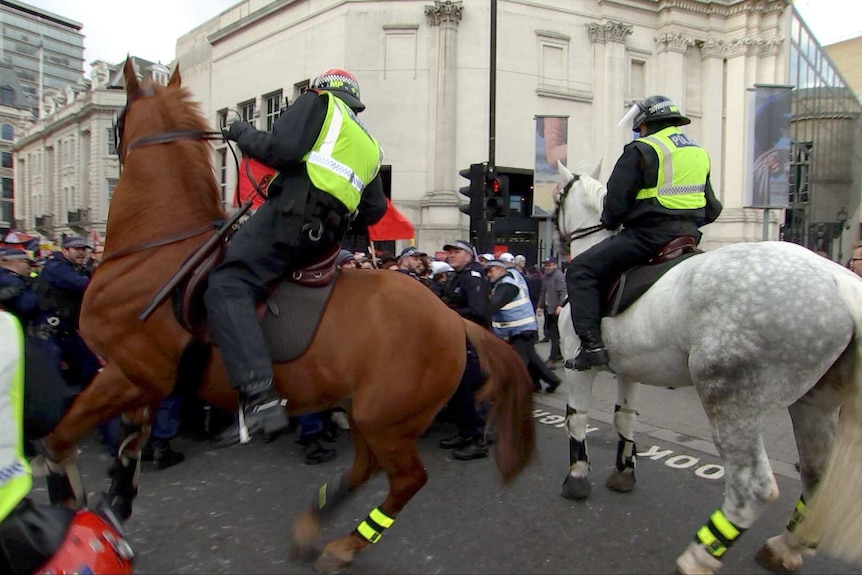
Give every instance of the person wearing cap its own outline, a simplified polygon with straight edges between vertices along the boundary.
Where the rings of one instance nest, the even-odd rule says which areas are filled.
[[[421,271],[425,268],[422,259],[428,255],[414,247],[406,247],[400,254],[398,258],[398,267],[397,271],[419,280],[422,280]]]
[[[486,267],[486,273],[491,284],[491,292],[489,300],[488,311],[493,332],[499,337],[509,342],[521,358],[532,377],[536,390],[541,390],[540,379],[545,378],[549,383],[547,392],[552,394],[563,381],[544,365],[535,350],[534,346],[537,339],[538,327],[533,306],[530,300],[526,281],[520,273],[500,259],[489,262]],[[540,366],[544,369],[538,372],[535,366]]]
[[[265,298],[267,286],[286,273],[321,259],[336,249],[352,221],[359,226],[373,225],[385,215],[387,205],[379,172],[383,157],[383,149],[356,116],[366,108],[361,101],[358,80],[350,73],[341,69],[328,69],[314,79],[310,88],[277,118],[270,132],[257,130],[247,122],[233,122],[226,131],[225,138],[236,142],[243,154],[279,171],[267,187],[267,199],[232,238],[222,262],[210,275],[205,301],[211,332],[222,354],[230,383],[239,393],[239,407],[250,434],[276,432],[288,425],[285,403],[274,390],[272,364],[255,311],[255,303]],[[240,439],[239,427],[228,430],[220,439],[223,445]]]
[[[601,335],[601,295],[611,281],[627,269],[647,263],[661,247],[677,237],[692,236],[699,242],[701,235],[699,228],[714,221],[721,213],[722,205],[716,198],[710,182],[710,160],[706,151],[679,129],[691,122],[668,97],[656,95],[635,103],[619,124],[624,126],[630,120],[637,139],[625,146],[608,181],[601,222],[609,230],[622,229],[619,233],[606,239],[572,259],[567,272],[567,285],[574,327],[581,341],[581,346],[574,360],[574,368],[580,370],[607,364],[610,359]]]
[[[336,266],[340,269],[357,269],[356,261],[354,255],[349,250],[341,249],[338,254],[336,258]]]
[[[16,247],[5,247],[0,249],[0,307],[14,314],[26,329],[35,318],[38,311],[38,297],[29,280],[30,273],[36,261],[24,250]]]
[[[526,260],[525,256],[521,255],[514,256],[514,265],[515,269],[520,272],[522,276],[526,277]]]
[[[457,460],[469,460],[488,457],[488,450],[484,437],[484,418],[476,407],[476,394],[484,382],[484,379],[475,349],[468,344],[466,366],[457,390],[449,402],[458,430],[455,435],[441,440],[440,447],[444,449],[454,449],[452,457]],[[487,314],[488,294],[488,284],[483,268],[476,260],[475,251],[472,245],[462,240],[458,240],[442,247],[447,253],[447,262],[454,270],[454,274],[444,287],[443,300],[448,306],[464,318],[474,322],[487,329],[491,325]]]
[[[58,347],[63,362],[68,366],[63,373],[67,383],[73,390],[79,391],[86,387],[101,368],[101,363],[79,335],[79,316],[84,293],[90,281],[89,272],[85,264],[88,246],[82,238],[75,236],[68,236],[63,239],[61,251],[50,255],[35,282],[35,288],[39,298],[40,311],[34,324],[34,330],[38,337]]]

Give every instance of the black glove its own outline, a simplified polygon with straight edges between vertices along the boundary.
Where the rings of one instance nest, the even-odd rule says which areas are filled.
[[[238,121],[230,124],[227,129],[224,133],[225,139],[232,141],[237,141],[241,135],[244,132],[251,127],[247,122]]]

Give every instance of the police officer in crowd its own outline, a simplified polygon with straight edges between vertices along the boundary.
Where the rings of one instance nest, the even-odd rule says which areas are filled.
[[[499,337],[509,342],[518,353],[533,378],[534,386],[537,390],[541,389],[540,380],[543,376],[549,383],[547,393],[553,393],[561,383],[561,379],[552,372],[541,360],[535,350],[534,346],[537,339],[538,327],[533,306],[530,300],[526,281],[520,273],[501,260],[493,260],[486,265],[486,272],[491,284],[491,292],[488,309],[492,331]],[[536,372],[537,368],[532,366],[542,366],[542,372]]]
[[[706,151],[682,132],[679,127],[691,123],[671,100],[657,94],[635,103],[619,124],[624,126],[631,119],[631,129],[638,135],[634,141],[626,145],[610,176],[601,221],[605,228],[612,230],[623,227],[619,233],[604,240],[579,255],[570,263],[566,277],[574,328],[582,344],[573,365],[580,370],[607,364],[609,359],[601,334],[601,293],[609,282],[629,268],[646,263],[665,244],[677,237],[690,235],[699,241],[701,236],[698,228],[715,221],[723,207],[715,197],[710,181],[710,160]]]
[[[401,253],[398,258],[398,267],[397,271],[405,274],[418,280],[422,280],[420,272],[423,268],[423,264],[422,257],[428,257],[426,253],[420,251],[414,247],[406,247]]]
[[[100,361],[87,346],[79,334],[79,316],[85,290],[90,282],[89,271],[85,264],[88,247],[82,238],[68,235],[62,242],[62,251],[50,255],[35,282],[35,286],[39,299],[40,311],[34,325],[36,336],[57,346],[63,360],[67,366],[65,377],[67,383],[74,391],[80,391],[88,385],[101,367]]]
[[[365,109],[356,78],[344,69],[330,69],[314,79],[309,90],[304,93],[274,122],[271,132],[260,131],[246,122],[234,122],[228,128],[225,138],[236,142],[243,154],[279,171],[268,186],[268,198],[234,236],[221,263],[211,274],[205,300],[212,334],[221,351],[231,384],[239,393],[241,418],[250,434],[258,432],[273,433],[287,426],[285,403],[274,390],[272,363],[254,310],[255,302],[264,297],[268,285],[286,272],[311,264],[337,248],[353,219],[360,226],[375,224],[384,214],[387,206],[379,171],[384,153],[377,141],[359,122],[357,115]],[[245,440],[238,427],[222,436],[222,442]]]
[[[454,449],[453,458],[460,460],[468,460],[487,457],[488,451],[484,436],[484,419],[477,409],[475,403],[475,395],[484,382],[477,354],[474,348],[468,344],[466,365],[462,379],[450,403],[458,430],[457,435],[441,440],[440,447],[446,449]],[[488,283],[482,267],[476,260],[475,250],[472,245],[462,240],[458,240],[442,247],[448,254],[446,259],[455,272],[444,288],[443,301],[461,316],[488,329],[489,323],[487,311],[488,299]]]
[[[0,307],[14,314],[26,328],[35,317],[38,311],[38,297],[30,282],[30,274],[36,261],[24,250],[16,247],[0,248]]]

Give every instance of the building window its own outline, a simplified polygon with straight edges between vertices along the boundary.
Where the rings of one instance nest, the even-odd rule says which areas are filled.
[[[539,86],[564,90],[568,88],[569,56],[569,50],[570,36],[548,31],[537,31],[539,62]]]
[[[2,140],[11,141],[14,139],[14,129],[12,125],[8,124],[3,124],[0,130],[0,137]]]
[[[227,206],[227,151],[226,147],[223,147],[218,150],[219,158],[219,171],[218,178],[223,206]]]
[[[14,105],[14,91],[10,86],[6,85],[4,86],[0,86],[0,105],[10,106]]]
[[[117,154],[115,135],[113,128],[106,128],[107,136],[107,154],[111,156],[116,156]]]
[[[264,96],[266,114],[265,119],[265,127],[266,131],[271,131],[274,122],[280,114],[282,102],[282,91],[280,90],[277,92]]]
[[[113,178],[107,178],[107,187],[108,201],[110,202],[114,193],[116,187],[119,179]]]
[[[310,81],[311,80],[307,79],[300,82],[294,84],[293,101],[294,101],[305,92],[310,88]]]
[[[223,129],[227,127],[228,115],[228,109],[224,108],[216,112],[216,125],[219,130]]]
[[[646,61],[633,58],[630,61],[628,93],[628,101],[634,101],[642,99],[646,96]]]
[[[4,177],[2,180],[2,199],[12,199],[14,196],[14,181],[12,178],[8,178]]]
[[[2,162],[0,165],[3,168],[13,168],[13,154],[10,152],[5,152],[5,151],[0,154],[0,158],[2,158]]]
[[[241,120],[247,122],[253,126],[255,126],[255,100],[251,100],[238,105],[240,112]]]
[[[2,201],[0,204],[0,221],[4,222],[8,225],[14,224],[14,203],[11,201]]]

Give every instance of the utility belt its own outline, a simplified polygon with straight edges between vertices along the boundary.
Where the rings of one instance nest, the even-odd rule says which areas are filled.
[[[528,330],[514,334],[513,334],[508,337],[508,341],[511,342],[521,340],[533,342],[537,339],[537,330]]]
[[[58,336],[65,336],[70,334],[72,331],[62,326],[59,317],[52,316],[47,318],[44,322],[36,324],[31,324],[28,328],[28,334],[37,339],[48,340],[53,339]]]
[[[314,187],[308,181],[304,190],[293,190],[290,198],[278,197],[278,209],[284,216],[278,235],[281,243],[296,246],[309,241],[315,243],[325,240],[334,243],[339,242],[349,227],[351,219],[346,207],[338,200],[329,194]]]

